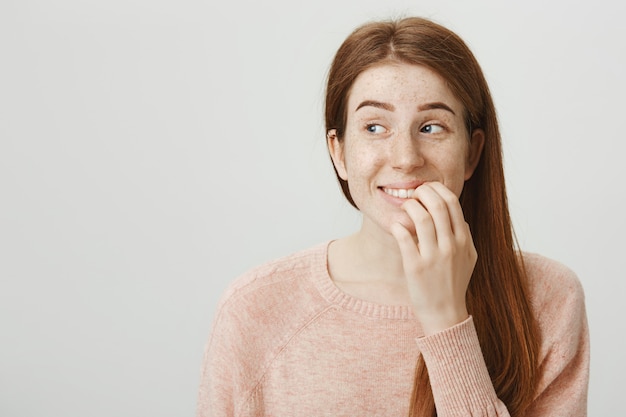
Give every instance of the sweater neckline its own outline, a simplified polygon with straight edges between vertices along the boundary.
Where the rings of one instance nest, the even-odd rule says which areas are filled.
[[[331,240],[320,245],[316,248],[315,261],[312,266],[315,269],[313,275],[317,287],[321,294],[328,302],[341,308],[367,317],[381,319],[412,320],[416,319],[413,311],[410,306],[395,305],[385,305],[361,299],[353,296],[343,291],[335,284],[330,275],[328,265],[328,249],[333,240]]]

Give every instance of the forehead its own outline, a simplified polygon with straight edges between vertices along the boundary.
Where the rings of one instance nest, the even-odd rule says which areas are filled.
[[[350,91],[348,99],[348,111],[355,111],[356,107],[364,100],[374,100],[392,104],[396,106],[409,106],[414,107],[425,103],[442,102],[454,109],[456,114],[462,114],[463,106],[447,85],[445,79],[433,70],[425,66],[405,63],[386,63],[369,68],[362,72],[355,80]]]

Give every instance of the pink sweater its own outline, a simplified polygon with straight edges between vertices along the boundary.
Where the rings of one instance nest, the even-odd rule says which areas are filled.
[[[327,266],[327,243],[257,267],[235,281],[222,297],[204,357],[197,412],[197,417],[364,416],[407,416],[417,356],[421,353],[427,365],[437,409],[438,416],[509,416],[508,412],[496,395],[484,362],[472,318],[440,333],[422,338],[419,324],[409,306],[384,306],[354,298],[338,289],[329,276]],[[541,329],[540,381],[536,399],[527,413],[528,417],[586,416],[589,357],[588,333],[582,288],[574,274],[562,265],[537,255],[527,255],[525,259],[531,285],[531,301]]]

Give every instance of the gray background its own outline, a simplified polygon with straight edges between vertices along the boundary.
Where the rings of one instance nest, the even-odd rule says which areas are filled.
[[[521,246],[564,262],[578,273],[586,291],[593,346],[589,415],[626,415],[620,385],[626,370],[624,324],[624,169],[626,57],[623,3],[604,0],[578,2],[424,1],[312,1],[214,2],[187,0],[33,1],[3,0],[0,4],[0,416],[193,416],[203,348],[219,295],[230,281],[253,265],[356,230],[360,218],[341,198],[325,148],[322,124],[323,83],[330,60],[342,40],[357,25],[369,19],[417,14],[430,17],[458,32],[474,50],[487,75],[498,108],[504,137],[511,208]]]

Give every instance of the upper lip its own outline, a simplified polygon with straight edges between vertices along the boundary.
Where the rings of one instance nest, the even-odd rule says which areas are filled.
[[[418,187],[424,183],[426,181],[414,180],[412,181],[408,181],[389,183],[390,184],[381,185],[380,188],[391,189],[414,189]]]

